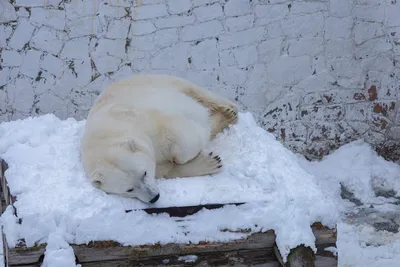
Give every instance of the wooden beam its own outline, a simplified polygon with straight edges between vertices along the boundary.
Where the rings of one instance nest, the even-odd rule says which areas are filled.
[[[273,251],[276,237],[274,231],[271,230],[263,233],[253,233],[246,238],[230,241],[232,242],[201,242],[198,244],[181,244],[171,243],[163,245],[157,244],[153,245],[131,246],[124,246],[117,242],[113,241],[99,241],[91,242],[86,245],[71,244],[77,259],[77,262],[83,266],[107,266],[105,263],[110,264],[109,266],[130,266],[125,264],[142,264],[162,264],[162,260],[169,260],[171,263],[178,264],[178,257],[186,255],[197,255],[200,262],[205,260],[208,264],[217,261],[217,255],[219,255],[221,261],[231,261],[240,256],[241,260],[255,262],[257,258],[265,263],[269,263],[272,257],[277,263],[280,255]],[[22,242],[19,247],[9,249],[9,266],[18,266],[22,264],[31,264],[40,263],[43,258],[46,244],[31,248],[26,248]],[[321,244],[325,246],[335,246],[335,242],[330,243],[335,235],[334,230],[331,230],[331,234],[327,235],[327,228],[318,226],[313,229],[314,236],[321,236],[317,244],[318,252],[315,258],[315,266],[320,267],[333,267],[337,266],[337,259],[330,253],[325,252],[318,248]],[[288,262],[286,266],[297,267],[293,262],[303,259],[303,250],[292,249],[292,251],[288,258]],[[267,253],[263,256],[259,255],[260,252]],[[209,261],[205,259],[213,259]],[[103,261],[104,265],[100,265]]]
[[[179,255],[173,255],[162,257],[154,257],[135,259],[131,259],[111,261],[105,261],[81,263],[83,267],[105,267],[139,266],[195,266],[252,266],[260,264],[264,267],[279,267],[279,263],[277,262],[275,257],[270,249],[264,249],[232,251],[226,252],[227,251],[221,252],[217,251],[204,254],[189,255],[185,263],[185,258]]]
[[[207,209],[209,210],[221,208],[228,205],[233,205],[237,206],[245,204],[245,202],[240,202],[239,203],[235,203],[213,204],[208,204],[192,206],[177,206],[158,208],[149,208],[141,209],[144,211],[149,214],[155,214],[166,213],[170,215],[172,217],[185,217],[191,215],[192,215],[203,209]],[[126,210],[127,214],[133,210]]]
[[[216,252],[226,252],[240,250],[246,250],[272,248],[275,242],[275,235],[273,231],[269,231],[264,233],[256,233],[251,235],[247,238],[243,239],[234,240],[228,243],[220,242],[201,242],[198,244],[179,244],[171,243],[164,245],[149,245],[130,247],[132,246],[123,246],[115,244],[111,246],[107,244],[106,246],[102,247],[100,241],[86,246],[78,245],[73,245],[73,248],[80,262],[87,262],[103,260],[128,259],[135,259],[153,257],[162,257],[174,255],[206,254]]]

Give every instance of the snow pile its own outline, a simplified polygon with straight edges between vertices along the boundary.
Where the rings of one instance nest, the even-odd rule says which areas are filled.
[[[337,241],[338,253],[338,266],[370,267],[392,267],[399,266],[400,260],[400,233],[396,234],[385,231],[377,232],[371,227],[362,225],[357,226],[344,223],[339,223],[337,229],[340,234]]]
[[[336,198],[340,193],[342,184],[354,194],[354,197],[362,203],[377,204],[387,202],[385,198],[375,196],[380,192],[394,191],[394,197],[400,197],[400,166],[392,162],[389,162],[378,156],[371,146],[360,140],[342,146],[330,155],[326,156],[323,160],[311,162],[305,160],[301,160],[301,165],[310,173],[318,177],[317,184],[322,190],[332,198]]]
[[[309,162],[300,156],[300,163],[308,172],[318,177],[317,183],[322,192],[334,201],[342,215],[337,225],[337,242],[338,266],[367,267],[398,266],[400,261],[400,232],[398,232],[400,223],[400,165],[386,161],[381,157],[366,143],[362,141],[356,141],[343,146],[319,162]],[[351,193],[349,201],[341,198],[342,186]],[[386,225],[386,229],[379,229],[379,225]]]
[[[113,240],[126,245],[132,245],[177,242],[181,243],[205,241],[225,241],[248,236],[244,233],[220,232],[226,228],[233,230],[249,228],[255,231],[275,229],[277,245],[285,259],[291,248],[304,244],[315,250],[315,239],[310,226],[314,222],[319,221],[328,226],[339,224],[344,234],[338,232],[338,250],[340,266],[374,266],[373,258],[385,265],[384,259],[396,258],[400,254],[398,242],[393,235],[389,243],[375,251],[370,247],[371,251],[360,253],[361,257],[367,257],[366,261],[349,259],[362,249],[361,237],[367,239],[378,232],[364,234],[361,227],[341,222],[345,213],[354,212],[356,205],[341,198],[342,186],[346,187],[360,203],[377,205],[383,210],[393,210],[396,205],[390,202],[400,195],[400,166],[383,160],[364,142],[358,141],[344,146],[319,162],[309,162],[287,150],[269,133],[257,126],[250,113],[239,113],[239,125],[233,126],[218,136],[208,149],[220,155],[224,163],[224,168],[220,174],[184,179],[159,179],[161,198],[156,204],[148,205],[136,200],[109,195],[91,186],[82,169],[79,153],[79,145],[85,122],[72,119],[62,121],[52,115],[48,115],[0,124],[0,157],[6,160],[9,166],[6,174],[11,192],[17,199],[16,206],[21,225],[9,206],[1,218],[10,248],[14,246],[19,238],[24,238],[28,246],[47,241],[45,266],[75,266],[72,250],[68,243],[80,244],[100,240]],[[194,205],[209,203],[229,203],[233,202],[249,202],[240,206],[228,206],[215,210],[203,210],[182,220],[176,220],[167,214],[149,215],[139,208]],[[392,197],[376,196],[378,191],[393,192]],[[134,210],[127,214],[124,210]],[[359,229],[351,235],[347,233]]]
[[[44,255],[45,256],[43,262],[42,267],[50,267],[54,266],[61,267],[73,267],[71,266],[81,267],[81,264],[75,265],[75,257],[74,252],[72,248],[64,239],[61,233],[51,233],[48,237],[48,241]]]
[[[241,113],[239,119],[240,123],[221,134],[210,147],[221,156],[224,163],[224,170],[216,175],[183,179],[159,180],[161,199],[152,207],[195,205],[207,203],[252,202],[241,206],[229,206],[216,210],[205,210],[191,216],[190,220],[179,222],[165,214],[152,216],[140,210],[127,213],[125,211],[149,206],[135,199],[127,199],[110,195],[92,187],[84,175],[79,156],[79,144],[85,122],[72,119],[62,121],[52,115],[48,115],[0,124],[0,155],[9,165],[6,175],[12,195],[18,197],[15,205],[22,222],[19,226],[9,210],[2,217],[9,246],[14,246],[19,238],[24,238],[28,246],[48,241],[50,234],[61,231],[67,243],[86,243],[93,240],[114,240],[126,245],[132,245],[175,242],[225,241],[246,236],[242,233],[220,232],[222,228],[236,229],[250,228],[254,231],[275,229],[279,248],[285,258],[290,249],[302,243],[315,249],[315,240],[310,225],[317,220],[329,226],[334,224],[338,217],[335,203],[318,188],[316,178],[308,173],[298,164],[296,156],[277,142],[273,136],[257,126],[250,113]]]

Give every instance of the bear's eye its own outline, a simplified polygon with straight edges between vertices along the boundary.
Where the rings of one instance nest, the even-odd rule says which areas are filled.
[[[133,188],[126,191],[127,192],[131,192],[135,189]]]

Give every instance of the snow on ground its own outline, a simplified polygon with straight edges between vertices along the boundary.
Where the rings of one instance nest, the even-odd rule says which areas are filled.
[[[338,199],[338,208],[343,216],[337,226],[338,233],[337,248],[339,267],[394,267],[399,266],[400,258],[400,235],[399,231],[400,219],[400,165],[386,161],[377,155],[369,145],[362,141],[355,141],[340,148],[319,162],[309,162],[300,156],[300,163],[307,171],[317,177],[319,188],[332,199]]]
[[[363,267],[394,267],[399,266],[400,260],[400,233],[393,233],[386,231],[377,232],[372,226],[366,225],[353,225],[342,222],[337,227],[339,234],[337,243],[339,258],[338,266],[343,267],[348,267],[352,266]]]
[[[224,171],[213,176],[194,177],[189,179],[159,179],[161,198],[153,207],[193,205],[209,203],[252,202],[241,206],[229,206],[216,210],[203,210],[191,216],[190,220],[176,221],[165,214],[151,215],[136,209],[150,206],[135,199],[126,199],[110,195],[92,187],[84,175],[79,156],[79,144],[85,122],[72,119],[61,121],[53,115],[48,115],[0,124],[0,157],[6,160],[9,166],[6,174],[11,192],[17,199],[15,205],[23,224],[19,224],[9,207],[1,217],[9,246],[14,246],[19,238],[24,238],[29,246],[47,241],[46,256],[43,266],[75,266],[72,250],[68,243],[85,243],[95,240],[113,240],[128,245],[176,242],[225,241],[246,236],[242,233],[220,232],[221,228],[250,228],[255,231],[274,229],[277,236],[277,244],[285,259],[290,249],[302,243],[314,248],[314,237],[309,226],[317,220],[330,227],[339,222],[338,244],[339,266],[390,266],[389,261],[395,261],[400,254],[398,235],[394,232],[376,231],[375,223],[396,225],[396,200],[400,193],[400,166],[380,159],[368,145],[360,141],[346,145],[320,162],[309,162],[287,150],[269,133],[257,126],[250,113],[240,113],[239,124],[225,131],[208,147],[220,155],[224,163]],[[387,217],[375,216],[374,220],[380,219],[371,226],[358,225],[349,219],[366,212],[362,208],[372,206],[378,207],[373,209],[384,213]],[[371,245],[369,239],[383,234],[388,235],[377,243]],[[389,196],[378,196],[383,192],[390,192]],[[361,256],[359,260],[354,259],[354,253]],[[126,214],[127,209],[135,211]]]

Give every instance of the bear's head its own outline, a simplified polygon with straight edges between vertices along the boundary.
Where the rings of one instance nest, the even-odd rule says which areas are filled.
[[[155,203],[160,197],[159,191],[155,179],[155,161],[153,153],[147,143],[140,140],[129,139],[125,141],[114,143],[99,160],[91,177],[91,182],[93,186],[102,190],[110,194],[115,194],[123,197],[136,198],[146,203]]]

